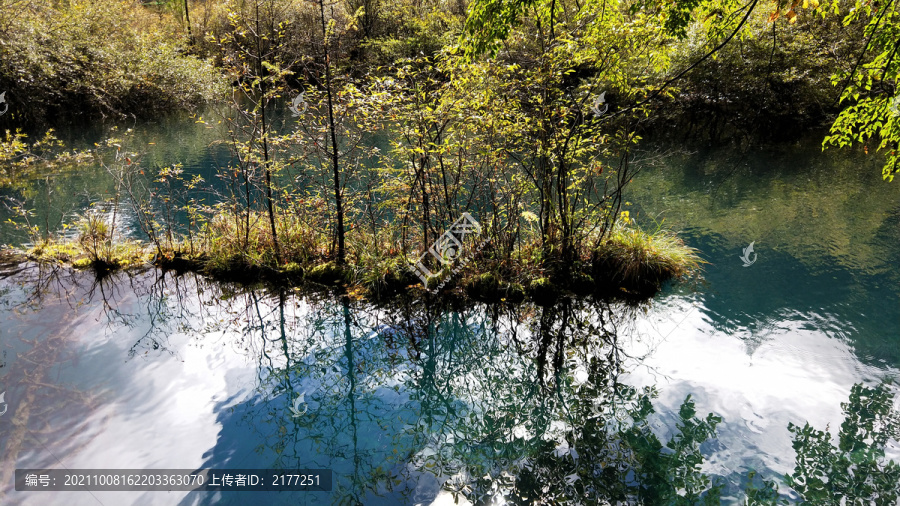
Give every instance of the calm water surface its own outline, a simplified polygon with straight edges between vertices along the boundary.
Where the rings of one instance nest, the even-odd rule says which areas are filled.
[[[707,261],[702,279],[670,287],[642,306],[581,301],[552,307],[445,309],[426,301],[408,301],[384,308],[327,296],[315,298],[216,283],[191,275],[177,276],[152,269],[97,278],[89,273],[29,265],[4,265],[0,271],[0,392],[5,392],[6,412],[0,416],[0,503],[29,505],[210,504],[427,504],[528,502],[539,496],[550,502],[591,497],[655,504],[672,502],[673,494],[706,493],[716,483],[723,503],[742,503],[750,474],[776,482],[783,500],[799,500],[782,478],[794,471],[797,457],[788,424],[809,425],[836,434],[853,404],[844,410],[855,384],[896,394],[900,355],[900,184],[883,184],[872,161],[845,153],[822,153],[813,141],[742,153],[729,149],[660,154],[636,177],[630,191],[631,213],[645,228],[660,226],[678,231]],[[124,469],[329,468],[335,473],[332,492],[255,493],[169,492],[16,492],[12,485],[15,468]],[[79,209],[104,192],[102,176],[64,174],[32,183],[32,200],[82,181],[83,199],[55,199],[61,208]],[[188,171],[211,170],[217,149],[206,147],[199,133],[179,150],[170,145],[151,156],[182,158]],[[884,444],[886,456],[900,462],[896,431]],[[147,128],[144,141],[166,146],[164,135]],[[752,241],[756,260],[746,268],[740,256]],[[12,230],[0,242],[22,242]],[[300,395],[303,415],[290,411]]]

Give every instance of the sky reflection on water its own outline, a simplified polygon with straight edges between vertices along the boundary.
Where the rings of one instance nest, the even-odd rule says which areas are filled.
[[[577,497],[582,463],[599,455],[620,460],[609,465],[622,473],[597,482],[613,495],[630,480],[625,471],[636,457],[618,447],[624,437],[658,438],[663,445],[675,435],[686,396],[690,395],[699,421],[709,412],[722,417],[716,437],[700,444],[705,474],[724,481],[723,499],[739,498],[750,469],[769,479],[791,472],[795,461],[787,423],[837,427],[852,384],[897,377],[896,367],[863,362],[854,354],[853,321],[844,322],[845,334],[827,313],[730,307],[731,314],[705,307],[710,291],[665,294],[646,307],[581,302],[561,307],[478,308],[457,313],[412,303],[384,309],[323,296],[319,299],[219,285],[188,275],[180,277],[151,270],[137,274],[116,274],[98,281],[91,274],[30,267],[3,280],[2,384],[10,410],[0,421],[3,492],[15,504],[243,504],[252,497],[241,493],[80,492],[44,494],[9,491],[13,468],[330,468],[335,470],[335,491],[256,494],[251,499],[271,504],[428,504],[452,499],[450,489],[472,500],[499,495],[523,498],[541,489],[513,476],[553,476],[566,486],[552,492]],[[653,387],[646,397],[656,409],[637,416],[642,392],[629,387]],[[303,393],[307,411],[300,417],[291,416],[292,401]],[[889,457],[898,454],[895,440],[887,446]]]

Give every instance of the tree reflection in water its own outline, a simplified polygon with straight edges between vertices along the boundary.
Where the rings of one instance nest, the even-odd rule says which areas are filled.
[[[36,276],[15,306],[47,309],[43,299],[51,292],[74,308],[101,308],[107,327],[140,327],[128,357],[171,352],[170,337],[177,333],[192,336],[199,345],[217,338],[254,360],[257,377],[249,389],[231,386],[230,397],[216,405],[218,441],[204,456],[203,468],[333,468],[334,491],[254,494],[252,502],[271,504],[428,504],[441,494],[464,503],[486,504],[500,498],[515,504],[714,504],[744,494],[746,504],[778,504],[799,498],[815,504],[896,504],[900,467],[886,458],[886,448],[897,443],[900,421],[889,386],[854,386],[836,446],[827,432],[791,425],[798,466],[782,485],[750,475],[743,491],[703,472],[704,455],[710,453],[720,417],[698,414],[690,397],[683,400],[673,431],[663,437],[653,405],[654,388],[637,389],[619,381],[626,360],[618,336],[630,334],[638,307],[590,301],[565,301],[553,307],[485,306],[456,311],[420,301],[381,307],[334,297],[297,297],[286,291],[262,291],[150,271],[134,275],[115,275],[87,283],[84,275],[66,279],[57,271]],[[59,363],[65,332],[56,332],[23,357],[44,364]],[[244,494],[191,493],[181,504],[243,504],[249,500]],[[66,390],[66,399],[83,401],[84,410],[94,410],[96,392],[82,396]],[[6,438],[6,450],[21,446],[24,435]],[[305,402],[298,417],[290,409],[301,394]],[[33,387],[22,383],[10,391],[29,393]]]
[[[332,468],[335,472],[335,491],[328,495],[302,494],[306,501],[342,504],[428,504],[441,492],[463,502],[486,504],[499,497],[516,504],[603,503],[638,504],[720,504],[726,488],[723,478],[712,478],[703,472],[704,455],[722,419],[712,414],[699,417],[690,396],[681,404],[673,434],[663,439],[651,428],[659,419],[653,411],[654,388],[637,389],[618,381],[625,358],[617,336],[634,318],[636,308],[606,303],[569,301],[553,307],[486,307],[455,312],[427,304],[407,304],[382,309],[349,301],[309,300],[299,303],[281,293],[273,297],[250,291],[246,299],[254,316],[245,330],[259,342],[260,350],[279,350],[280,356],[262,352],[258,395],[222,414],[223,434],[204,465],[211,467],[239,467],[249,462],[247,452],[253,453],[253,467]],[[750,473],[743,493],[747,504],[777,504],[796,496]],[[290,415],[291,402],[302,392],[309,410],[301,418]],[[228,497],[198,496],[193,499],[206,503],[226,502]],[[883,486],[893,478],[894,464],[884,465]],[[850,403],[847,419],[869,407]],[[274,502],[294,501],[283,494],[269,498]],[[253,436],[242,436],[234,426],[243,425]],[[896,413],[890,425],[896,431]],[[892,498],[882,486],[881,495]]]
[[[848,403],[842,403],[844,418],[838,436],[838,444],[834,446],[830,432],[817,430],[807,423],[802,427],[791,424],[789,429],[793,435],[793,447],[796,453],[796,466],[793,474],[787,477],[787,483],[800,494],[804,501],[812,504],[885,505],[896,505],[900,496],[900,465],[886,458],[886,448],[890,443],[896,451],[900,437],[900,413],[894,407],[894,396],[886,384],[870,387],[857,383],[852,389]]]
[[[499,495],[518,502],[556,502],[568,499],[663,501],[685,492],[688,498],[704,498],[717,490],[700,470],[700,445],[714,434],[717,417],[697,418],[689,399],[683,404],[678,435],[665,447],[650,430],[652,389],[638,390],[618,382],[624,354],[617,344],[617,329],[634,318],[634,308],[594,302],[567,302],[546,309],[527,305],[451,311],[430,304],[412,303],[380,309],[346,300],[297,300],[282,293],[266,295],[253,290],[228,297],[229,312],[247,317],[241,340],[258,351],[260,376],[257,391],[250,399],[220,411],[220,442],[207,454],[206,467],[332,468],[335,472],[335,491],[317,500],[338,503],[428,503],[442,491],[478,504]],[[293,400],[303,394],[307,411],[297,418],[290,410]],[[228,496],[196,495],[184,503],[228,501]],[[288,499],[284,494],[270,498],[280,503]]]

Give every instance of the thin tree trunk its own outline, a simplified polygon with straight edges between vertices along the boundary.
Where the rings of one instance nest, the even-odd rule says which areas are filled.
[[[328,36],[325,18],[324,0],[319,0],[320,17],[323,33],[323,44],[325,63],[327,102],[330,136],[331,134],[331,155],[333,172],[336,209],[337,233],[338,243],[337,260],[338,264],[345,264],[345,239],[343,219],[343,208],[337,145],[333,106],[333,99],[330,66],[330,59],[328,51]]]
[[[266,104],[267,100],[265,86],[265,77],[263,73],[261,41],[261,36],[259,26],[259,14],[258,10],[259,4],[258,0],[256,1],[256,37],[258,68],[257,73],[260,80],[260,85],[261,95],[260,99],[261,111],[261,127],[263,147],[266,193],[268,212],[276,263],[281,265],[281,258],[274,215],[274,204],[272,194],[271,171],[271,163],[269,159],[267,140],[267,131]]]
[[[427,180],[428,175],[427,166],[427,157],[424,155],[419,159],[421,175],[421,184],[423,208],[422,221],[423,245],[423,250],[427,251],[429,247],[430,203],[427,186]],[[420,147],[421,145],[421,138],[420,140]]]
[[[192,33],[191,22],[190,23],[188,0],[184,0],[184,6],[186,22],[187,30],[189,37],[189,41],[193,46],[194,41]]]

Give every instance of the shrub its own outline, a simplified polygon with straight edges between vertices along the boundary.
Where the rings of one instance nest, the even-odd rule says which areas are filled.
[[[131,2],[53,2],[36,0],[0,10],[0,90],[5,91],[10,113],[0,117],[0,126],[5,122],[14,122],[16,126],[33,126],[57,123],[61,120],[88,119],[103,116],[123,117],[156,115],[170,110],[187,109],[214,98],[224,90],[223,81],[209,62],[184,54],[183,39],[172,36],[168,18],[155,17],[149,11]]]

